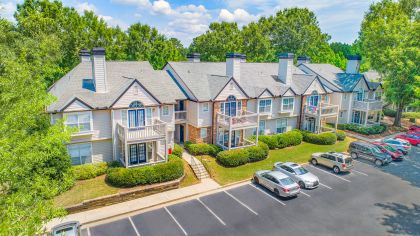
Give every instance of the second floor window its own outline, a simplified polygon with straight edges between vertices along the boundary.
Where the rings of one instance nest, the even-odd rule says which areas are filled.
[[[376,100],[380,101],[382,97],[382,92],[378,91],[379,92],[375,92],[375,100]]]
[[[294,106],[294,98],[283,98],[282,103],[282,110],[285,111],[289,111],[293,110]]]
[[[271,99],[263,99],[265,100],[260,100],[259,103],[259,112],[262,113],[270,113],[271,111],[272,106],[272,102]]]
[[[162,112],[163,117],[164,116],[168,116],[169,114],[169,106],[165,105],[164,107],[163,105]]]
[[[204,112],[208,112],[209,110],[209,103],[203,103],[202,110]]]
[[[200,138],[207,138],[207,128],[201,128],[200,131]]]
[[[92,127],[91,126],[91,112],[84,112],[80,113],[70,113],[66,115],[66,126],[74,128],[78,128],[80,133],[81,132],[90,131]]]

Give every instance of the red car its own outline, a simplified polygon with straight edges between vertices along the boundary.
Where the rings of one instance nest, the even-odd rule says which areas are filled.
[[[420,132],[420,126],[418,125],[413,125],[409,127],[409,130],[412,131]]]
[[[418,136],[420,136],[420,131],[407,131],[406,134]]]
[[[399,161],[403,160],[403,153],[391,146],[381,142],[372,142],[372,144],[379,148],[383,153],[386,153],[390,155],[393,161]]]
[[[403,135],[399,135],[394,138],[397,138],[402,139],[408,141],[411,145],[416,146],[420,146],[420,136],[413,135],[409,134],[405,134]]]

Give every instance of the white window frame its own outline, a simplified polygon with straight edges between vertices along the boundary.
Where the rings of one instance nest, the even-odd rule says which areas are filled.
[[[280,118],[276,120],[276,133],[282,133],[287,132],[288,120],[287,118]],[[284,127],[284,131],[283,132],[279,132],[279,129],[283,129]]]
[[[282,111],[293,111],[294,109],[295,98],[293,97],[285,97],[283,98],[282,99]],[[285,104],[286,106],[285,102],[287,99],[287,101],[291,100],[292,101],[290,104],[290,102],[286,105],[289,106],[291,105],[291,108],[285,109]]]
[[[203,139],[208,137],[208,135],[207,128],[200,128],[200,138]]]
[[[258,102],[258,112],[261,113],[270,113],[272,112],[272,108],[273,100],[271,99],[259,99]],[[267,105],[267,101],[269,101],[270,105],[268,107]],[[261,106],[262,101],[264,104],[264,106]]]
[[[85,111],[81,112],[72,112],[66,113],[64,114],[65,122],[66,127],[69,127],[71,125],[76,125],[73,127],[77,127],[79,129],[79,133],[82,133],[89,132],[93,131],[93,116],[92,111]],[[81,125],[79,118],[80,115],[85,115],[88,114],[89,116],[89,123],[90,129],[86,130],[80,130],[80,123]],[[68,116],[75,116],[73,115],[77,116],[77,123],[69,123],[68,120]]]
[[[169,116],[169,112],[170,114],[169,110],[169,106],[168,105],[164,105],[163,107],[162,105],[162,116]]]
[[[375,91],[374,94],[374,99],[380,101],[382,99],[382,95],[383,95],[382,91]],[[380,94],[379,99],[378,98],[378,94]]]
[[[207,102],[205,103],[203,103],[202,106],[202,112],[209,112],[209,103]]]
[[[84,164],[93,163],[92,150],[92,143],[90,142],[88,143],[79,143],[71,144],[67,145],[67,149],[70,157],[71,159],[72,165],[80,165]],[[80,146],[84,145],[88,145],[89,147],[89,156],[85,159],[91,161],[85,161],[83,164],[82,160],[82,156],[80,154]],[[71,156],[70,148],[71,149],[73,147],[77,147],[79,162],[81,164],[73,164],[73,163],[72,159],[76,157]]]

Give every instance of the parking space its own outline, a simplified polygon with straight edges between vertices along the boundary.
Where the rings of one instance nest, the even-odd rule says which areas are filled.
[[[336,175],[329,169],[319,166],[306,165],[307,169],[319,177],[320,185],[317,189],[303,190],[298,197],[289,199],[279,198],[264,188],[251,182],[244,185],[198,198],[140,214],[131,216],[121,220],[85,228],[83,235],[95,236],[100,235],[207,235],[286,235],[290,234],[305,235],[377,235],[410,234],[410,232],[420,232],[419,224],[405,220],[399,220],[419,217],[416,211],[420,206],[420,189],[410,181],[405,181],[406,176],[388,172],[394,165],[375,167],[372,163],[357,160],[352,172]],[[402,166],[406,168],[414,162],[420,165],[420,159],[416,152],[409,160],[395,163],[396,166]]]

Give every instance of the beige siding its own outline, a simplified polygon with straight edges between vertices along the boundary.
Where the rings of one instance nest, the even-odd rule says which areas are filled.
[[[113,151],[112,146],[112,142],[110,138],[109,140],[105,140],[97,141],[92,142],[92,162],[94,163],[101,162],[105,161],[108,162],[112,161]]]
[[[187,116],[187,122],[192,125],[196,127],[198,126],[198,103],[192,101],[188,101],[186,104]]]
[[[325,93],[321,85],[318,81],[319,80],[314,80],[308,88],[305,93],[305,95],[311,95],[314,90],[318,92],[318,94],[323,94]]]
[[[263,95],[262,93],[261,96],[258,98],[270,98],[273,96],[267,91],[268,90],[264,91]]]
[[[110,110],[97,110],[99,111],[94,111],[92,112],[93,118],[93,128],[94,132],[93,139],[97,139],[112,138],[112,130],[111,115]]]
[[[142,102],[145,106],[157,106],[158,102],[146,91],[137,83],[134,83],[124,94],[113,107],[116,108],[128,108],[130,104],[134,101],[138,101]]]
[[[169,108],[169,114],[166,116],[164,116],[162,112],[163,112],[163,107],[164,106],[160,107],[160,119],[159,117],[155,117],[167,123],[167,127],[169,131],[174,131],[175,129],[175,120],[174,105],[167,105]],[[153,115],[157,115],[159,114],[155,114]]]
[[[288,97],[292,96],[296,96],[295,95],[290,89],[282,96],[290,96]]]
[[[212,125],[212,113],[213,115],[212,107],[212,103],[210,102],[208,102],[209,110],[206,112],[203,111],[203,108],[205,103],[198,103],[198,126],[196,127],[207,127]]]
[[[220,101],[225,101],[228,97],[228,96],[232,95],[236,97],[236,99],[240,100],[241,99],[247,99],[247,96],[245,95],[234,81],[230,81],[229,84],[227,84],[215,100]]]
[[[90,110],[90,108],[86,106],[82,103],[79,101],[76,100],[72,102],[64,111],[65,112],[82,111],[86,111]]]

